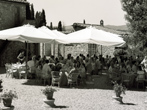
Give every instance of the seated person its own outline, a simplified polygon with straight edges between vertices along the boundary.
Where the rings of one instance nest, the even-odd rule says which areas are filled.
[[[127,71],[125,67],[125,64],[123,63],[121,63],[119,67],[120,74],[121,73],[127,73]]]
[[[145,56],[145,57],[142,61],[141,63],[142,69],[143,70],[147,73],[147,56]]]
[[[138,69],[137,64],[137,62],[135,61],[133,61],[132,72],[133,74],[137,74]]]
[[[22,53],[21,51],[17,57],[18,61],[19,62],[22,64],[25,60],[25,52],[23,50]]]
[[[68,79],[67,78],[68,74],[66,69],[67,67],[68,66],[64,65],[63,66],[60,70],[60,79],[59,83],[60,87],[64,87],[68,85]]]
[[[42,79],[43,77],[44,81],[48,81],[49,85],[51,85],[51,77],[52,79],[51,74],[51,69],[49,65],[48,66],[49,60],[45,60],[45,64],[43,65],[42,72]]]
[[[114,66],[113,62],[111,62],[109,67],[108,70],[109,78],[112,79],[113,75],[113,70]]]
[[[126,69],[127,67],[127,72],[128,74],[132,74],[132,68],[130,63],[127,63]]]
[[[74,66],[69,72],[68,77],[71,77],[72,74],[75,73],[79,74],[79,71],[78,66],[79,66],[77,62],[75,60],[74,65]]]

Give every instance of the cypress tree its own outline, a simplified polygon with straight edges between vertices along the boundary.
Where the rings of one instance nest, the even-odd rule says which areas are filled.
[[[35,27],[38,28],[40,23],[39,14],[39,12],[37,10],[35,17]]]
[[[44,9],[42,9],[42,25],[45,25],[46,27],[46,17]]]
[[[34,20],[34,7],[32,3],[31,6],[31,19]]]
[[[83,23],[84,25],[86,23],[84,18]]]
[[[52,22],[50,22],[50,28],[52,31],[53,27]]]
[[[61,21],[59,21],[57,30],[60,31],[62,31],[62,25]]]

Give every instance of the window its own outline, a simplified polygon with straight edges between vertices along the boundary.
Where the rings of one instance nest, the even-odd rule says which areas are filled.
[[[91,57],[93,55],[96,54],[96,50],[97,46],[96,44],[88,44],[88,52]]]

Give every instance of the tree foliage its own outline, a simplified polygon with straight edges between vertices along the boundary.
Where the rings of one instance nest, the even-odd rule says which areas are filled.
[[[53,29],[53,25],[51,21],[50,23],[50,29],[52,30]]]
[[[43,25],[47,26],[46,25],[46,18],[45,11],[46,10],[42,9],[42,16],[41,14],[42,18],[42,21]]]
[[[128,24],[129,30],[131,34],[131,38],[130,41],[134,46],[136,48],[142,49],[143,52],[145,46],[146,47],[147,45],[147,0],[121,0],[122,5],[123,9],[126,13],[125,17],[128,22]]]
[[[62,25],[61,21],[59,21],[57,30],[60,31],[62,31]]]
[[[85,19],[83,20],[83,24],[86,24]]]
[[[32,3],[31,6],[31,19],[34,20],[34,7]]]
[[[46,22],[45,11],[43,9],[42,12],[38,12],[37,10],[35,17],[35,27],[37,27],[37,28],[42,26],[46,26]]]

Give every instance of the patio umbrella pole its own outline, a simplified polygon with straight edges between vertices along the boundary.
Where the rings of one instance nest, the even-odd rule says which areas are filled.
[[[28,55],[28,42],[26,40],[26,74],[25,78],[27,79],[28,71],[27,67]]]
[[[53,52],[55,58],[55,42],[54,42],[53,46],[54,48],[54,52],[53,50],[54,54]]]
[[[101,56],[102,54],[102,44],[101,46]]]
[[[102,51],[102,44],[101,47],[101,56],[103,52]],[[102,73],[102,66],[101,68],[101,75]]]

